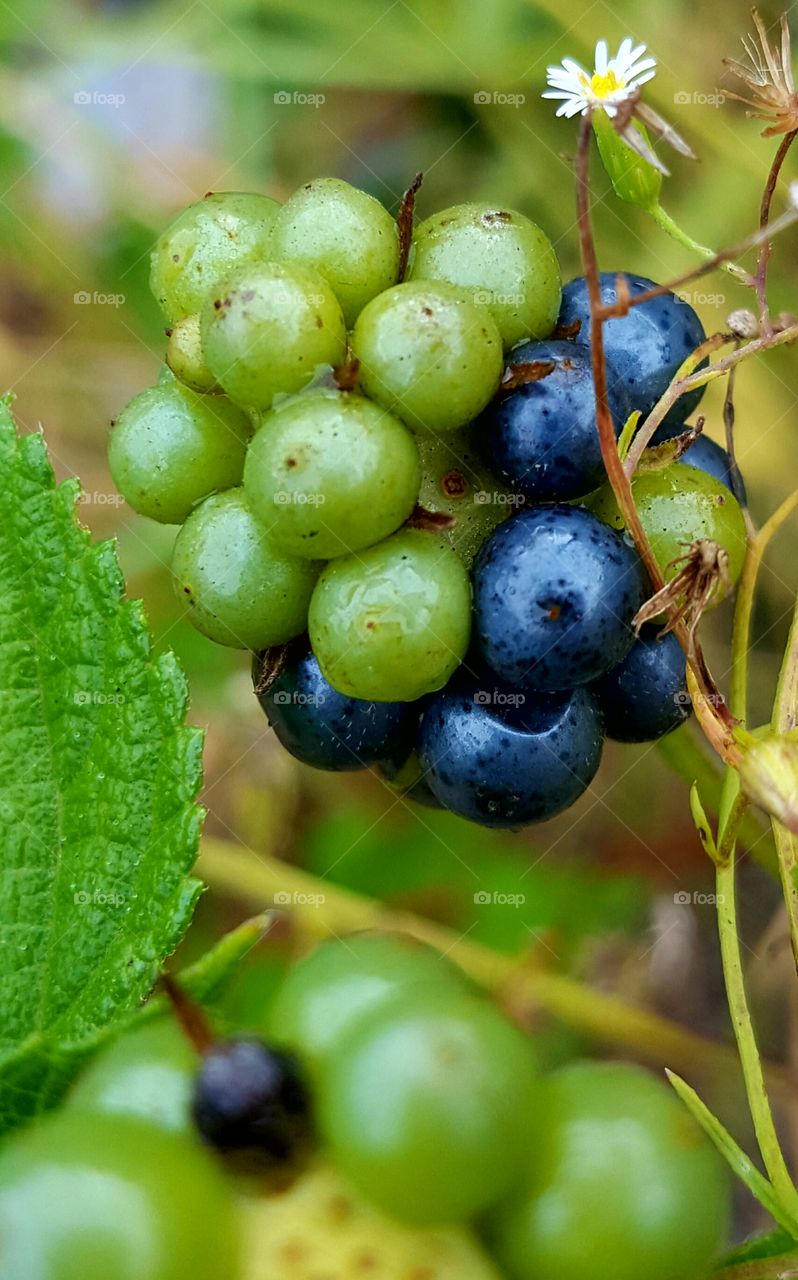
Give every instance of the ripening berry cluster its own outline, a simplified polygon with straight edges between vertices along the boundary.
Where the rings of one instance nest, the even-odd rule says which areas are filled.
[[[214,193],[179,214],[153,252],[150,284],[170,324],[164,374],[126,407],[112,429],[109,450],[113,480],[136,511],[181,527],[172,557],[175,581],[193,622],[208,638],[261,654],[255,686],[281,743],[300,759],[323,769],[378,768],[402,793],[489,826],[517,827],[549,817],[574,803],[596,773],[605,736],[640,742],[671,731],[689,714],[684,661],[676,639],[653,624],[636,637],[632,620],[653,591],[607,486],[596,427],[589,304],[584,278],[561,287],[557,258],[548,237],[522,213],[472,203],[450,208],[417,224],[406,254],[398,223],[372,196],[329,177],[303,185],[283,206],[260,194]],[[689,543],[709,537],[728,553],[727,582],[739,573],[746,535],[724,451],[701,435],[678,462],[642,467],[634,488],[641,519],[666,577]],[[705,333],[688,302],[666,292],[604,325],[611,414],[619,434],[634,410],[646,416]],[[665,418],[654,441],[679,435],[702,393],[700,388],[679,400]],[[604,302],[615,301],[617,274],[601,277]],[[628,293],[637,295],[652,282],[626,273]]]
[[[707,1275],[729,1232],[729,1176],[721,1157],[665,1082],[628,1063],[575,1062],[543,1075],[533,1040],[437,951],[399,935],[362,933],[323,942],[288,971],[261,1021],[267,1038],[247,1032],[195,1048],[176,1019],[158,1015],[123,1033],[85,1068],[60,1109],[6,1144],[0,1156],[0,1230],[3,1280],[344,1280],[654,1280],[692,1280]]]

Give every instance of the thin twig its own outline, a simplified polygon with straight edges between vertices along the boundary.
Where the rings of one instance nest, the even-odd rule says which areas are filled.
[[[779,145],[770,169],[760,205],[760,230],[764,231],[769,225],[772,201],[784,161],[793,142],[798,134],[798,129],[784,135]],[[755,285],[759,307],[761,332],[765,335],[772,333],[770,313],[767,292],[767,274],[772,248],[769,236],[760,246],[755,277]]]

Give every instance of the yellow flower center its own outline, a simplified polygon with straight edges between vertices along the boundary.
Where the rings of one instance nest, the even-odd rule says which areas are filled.
[[[594,73],[591,80],[590,85],[592,91],[595,96],[600,99],[607,98],[615,91],[624,88],[624,83],[616,77],[614,70],[610,69],[605,74]]]

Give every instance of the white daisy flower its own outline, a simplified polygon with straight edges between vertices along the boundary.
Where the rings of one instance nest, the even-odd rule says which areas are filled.
[[[550,89],[542,94],[542,98],[562,100],[555,114],[568,118],[585,113],[592,107],[601,107],[611,117],[615,115],[619,105],[656,74],[656,59],[651,56],[643,56],[646,51],[646,44],[634,45],[632,39],[627,37],[622,42],[614,58],[608,58],[608,47],[605,40],[598,41],[595,52],[595,68],[592,75],[571,58],[564,58],[560,66],[550,66],[547,70],[547,81]]]

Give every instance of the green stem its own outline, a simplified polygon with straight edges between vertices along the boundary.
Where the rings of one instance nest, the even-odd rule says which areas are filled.
[[[716,257],[716,252],[697,242],[679,226],[660,204],[656,203],[648,207],[648,211],[657,225],[662,230],[677,242],[708,261]],[[745,275],[736,264],[729,262],[721,262],[720,266],[738,279]]]
[[[209,837],[204,837],[197,872],[211,884],[260,909],[284,902],[303,936],[322,939],[371,928],[403,932],[427,942],[459,964],[477,983],[496,993],[512,989],[513,1004],[541,1010],[602,1043],[623,1048],[659,1067],[667,1065],[688,1075],[736,1072],[739,1064],[733,1050],[565,976],[533,965],[521,957],[503,954],[429,920],[354,893],[283,862]],[[768,1066],[768,1078],[771,1088],[786,1096],[793,1084],[783,1069]]]
[[[794,1220],[798,1220],[798,1195],[785,1161],[776,1132],[747,1000],[741,956],[736,904],[735,861],[732,846],[731,855],[725,863],[717,867],[716,878],[719,931],[724,975],[729,1009],[743,1072],[749,1106],[762,1159],[775,1193],[785,1212]]]
[[[798,1253],[793,1252],[777,1257],[758,1259],[731,1266],[713,1274],[713,1280],[794,1280],[798,1275]]]
[[[774,733],[784,734],[795,729],[798,715],[798,602],[796,602],[789,636],[778,680],[771,725]],[[772,825],[778,858],[784,899],[787,907],[793,955],[798,966],[798,839],[794,833],[774,819]]]

